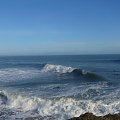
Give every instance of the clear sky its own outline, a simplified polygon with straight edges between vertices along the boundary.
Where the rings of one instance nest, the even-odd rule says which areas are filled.
[[[120,53],[120,0],[0,0],[0,55],[28,55],[65,54],[116,54]]]

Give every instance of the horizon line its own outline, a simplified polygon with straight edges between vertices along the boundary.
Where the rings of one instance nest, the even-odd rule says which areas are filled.
[[[36,54],[33,54],[29,55],[31,54],[19,55],[0,55],[0,57],[16,57],[19,56],[17,57],[23,56],[27,56],[25,57],[30,56],[76,56],[89,55],[120,55],[120,53],[103,53],[105,54],[100,53],[96,54],[95,52],[95,54],[93,53],[91,54],[38,54],[34,55]]]

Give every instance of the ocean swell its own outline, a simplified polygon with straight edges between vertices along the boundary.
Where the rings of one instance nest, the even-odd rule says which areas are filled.
[[[68,75],[68,77],[71,76],[78,77],[82,77],[86,79],[97,80],[99,79],[100,80],[106,79],[101,76],[95,73],[87,71],[82,69],[70,67],[65,66],[61,65],[47,64],[45,65],[41,68],[40,69],[36,68],[28,68],[24,67],[20,68],[22,67],[16,68],[8,68],[0,69],[0,82],[10,82],[21,80],[29,79],[44,75],[44,78],[47,74],[45,73],[50,73],[52,75],[51,73],[53,73],[61,75]]]

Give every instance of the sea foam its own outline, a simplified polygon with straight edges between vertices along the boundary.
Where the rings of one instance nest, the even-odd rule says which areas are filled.
[[[104,104],[104,102],[100,101],[95,102],[95,101],[88,100],[88,101],[83,100],[79,100],[79,101],[72,98],[62,98],[59,100],[49,100],[38,98],[31,99],[29,98],[25,98],[18,96],[10,105],[10,107],[15,108],[21,108],[24,112],[31,111],[38,111],[39,115],[42,116],[53,116],[57,118],[55,119],[63,120],[68,119],[73,117],[77,117],[82,114],[87,112],[91,112],[98,116],[103,115],[105,115],[109,113],[113,114],[119,112],[120,110],[120,101],[116,101],[110,104]]]
[[[119,113],[120,111],[120,101],[118,100],[117,99],[108,103],[107,103],[104,101],[100,100],[96,101],[92,100],[84,100],[72,98],[68,97],[70,98],[63,97],[58,99],[50,99],[38,97],[32,97],[34,96],[29,97],[20,95],[10,95],[12,96],[8,96],[8,101],[6,105],[6,107],[12,110],[17,111],[15,116],[17,117],[18,116],[25,113],[27,115],[26,113],[29,113],[29,115],[32,113],[39,115],[43,117],[47,116],[51,116],[57,120],[65,120],[73,117],[77,117],[87,112],[91,112],[96,115],[98,116],[105,115],[110,113],[112,114]]]

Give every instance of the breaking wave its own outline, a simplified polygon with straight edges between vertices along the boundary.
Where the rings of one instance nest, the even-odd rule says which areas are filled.
[[[20,114],[24,114],[28,113],[30,114],[26,114],[30,116],[31,112],[33,114],[38,113],[36,114],[44,117],[45,116],[50,116],[54,118],[56,120],[65,120],[73,117],[77,117],[87,112],[91,112],[96,115],[98,116],[105,115],[110,113],[112,114],[119,113],[120,111],[120,101],[116,99],[115,101],[107,102],[101,100],[97,101],[89,100],[81,100],[73,98],[69,98],[63,97],[59,99],[51,99],[36,97],[30,97],[18,95],[12,96],[11,94],[8,99],[7,107],[11,110],[17,111],[15,117],[20,117]],[[21,115],[22,117],[25,115]]]
[[[90,79],[97,79],[95,80],[100,79],[102,79],[100,80],[106,79],[101,76],[92,72],[91,72],[81,69],[70,67],[60,65],[46,64],[41,71],[42,72],[47,73],[45,72],[50,72],[64,74],[69,74],[77,76],[81,76],[86,77]]]

